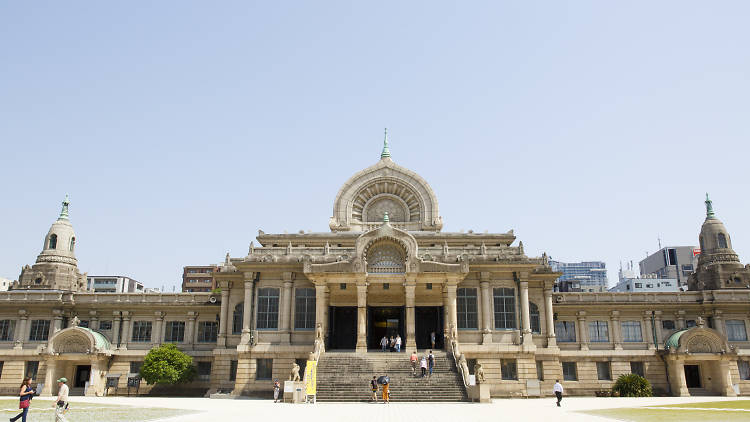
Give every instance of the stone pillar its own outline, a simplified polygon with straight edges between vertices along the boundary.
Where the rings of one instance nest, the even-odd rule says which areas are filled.
[[[243,314],[243,326],[241,340],[241,344],[250,344],[252,327],[251,328],[252,304],[253,298],[252,296],[254,284],[254,273],[251,273],[251,280],[246,280],[244,283],[244,291]]]
[[[483,323],[481,327],[483,334],[482,344],[488,344],[492,343],[492,325],[491,323],[492,319],[490,302],[491,298],[491,292],[489,280],[484,280],[480,282],[481,298],[482,298],[481,307],[481,312],[483,315],[482,321]],[[485,272],[480,275],[485,278]],[[489,274],[488,272],[486,277],[489,278]]]
[[[58,309],[53,309],[53,319],[54,317],[53,323],[50,327],[50,332],[48,337],[50,338],[56,333],[62,329],[62,318],[63,318],[62,314],[62,310]]]
[[[367,288],[367,284],[363,281],[359,281],[357,284],[357,296],[358,312],[357,317],[358,321],[357,328],[357,334],[356,351],[359,353],[367,353],[366,334],[366,322]]]
[[[645,328],[645,336],[644,340],[648,347],[648,349],[656,349],[653,340],[653,333],[651,319],[651,311],[644,311],[643,316],[643,321]]]
[[[612,335],[612,341],[614,345],[614,350],[622,350],[622,334],[620,318],[620,312],[616,310],[611,311]]]
[[[111,341],[115,348],[118,348],[121,342],[120,329],[121,324],[120,321],[121,316],[120,311],[113,311],[113,316],[112,337]]]
[[[447,290],[442,291],[443,305],[443,340],[444,348],[448,350],[450,349],[448,340],[450,335],[450,321],[449,302]]]
[[[580,346],[580,350],[589,350],[588,329],[586,322],[586,315],[585,311],[577,311],[578,325],[578,329],[579,333],[578,334]]]
[[[127,349],[129,343],[131,338],[130,329],[130,321],[131,317],[129,311],[122,311],[122,326],[121,333],[122,331],[120,345],[120,349]]]
[[[415,323],[415,298],[416,280],[409,280],[404,284],[405,292],[406,316],[406,342],[402,346],[404,349],[408,347],[416,350]]]
[[[545,288],[544,292],[545,300],[545,311],[547,330],[547,347],[556,347],[556,338],[554,322],[553,300],[552,298],[553,288]]]
[[[686,383],[684,368],[684,362],[681,360],[668,360],[669,379],[673,396],[684,397],[690,396]]]
[[[683,310],[678,310],[676,314],[678,323],[676,329],[679,330],[683,330],[686,328],[685,319],[685,311]]]
[[[229,288],[228,283],[221,283],[221,298],[220,319],[219,332],[217,340],[217,344],[220,348],[226,346],[227,328],[229,321],[228,322],[229,294]]]
[[[53,391],[56,391],[57,383],[56,384],[57,375],[56,373],[57,361],[52,357],[45,359],[46,365],[46,370],[44,383],[43,390],[40,392],[42,396],[49,396],[53,394]],[[24,373],[24,378],[26,375]]]
[[[729,369],[730,361],[722,359],[716,363],[717,367],[718,383],[718,393],[723,396],[732,397],[736,397],[737,395],[733,387],[730,373]]]
[[[323,337],[326,338],[327,336],[327,325],[326,312],[328,307],[327,300],[326,290],[327,288],[325,284],[315,284],[316,296],[316,329],[319,323],[323,333]]]
[[[193,349],[195,341],[196,325],[196,321],[198,313],[191,311],[187,311],[187,318],[185,330],[185,340],[184,338],[185,347],[189,350]]]
[[[283,305],[281,308],[281,318],[282,344],[290,344],[291,336],[291,324],[293,281],[294,277],[294,273],[290,272],[285,272],[283,275],[284,282],[283,283]]]
[[[164,332],[163,328],[164,324],[164,312],[160,311],[155,311],[154,316],[155,316],[154,321],[152,336],[152,346],[156,347],[164,341]]]
[[[18,323],[15,329],[14,337],[15,339],[14,349],[22,349],[24,342],[28,338],[27,333],[27,328],[28,314],[25,309],[18,310],[19,318]]]
[[[93,310],[89,311],[89,328],[93,330],[98,330],[99,328],[99,322],[97,314],[97,311]]]
[[[719,332],[722,336],[726,337],[726,335],[724,323],[722,319],[722,311],[720,310],[714,310],[713,313],[713,321],[714,329]]]
[[[530,327],[530,317],[528,291],[528,281],[520,281],[520,286],[521,316],[522,318],[522,343],[525,345],[530,345],[533,343],[532,339],[532,335]]]
[[[655,312],[655,322],[656,336],[658,344],[662,344],[667,340],[663,338],[662,327],[662,311],[658,310],[656,311]],[[656,348],[659,349],[658,345]]]
[[[457,285],[446,285],[446,300],[443,306],[446,306],[448,314],[448,327],[452,327],[456,334],[458,330],[457,323]],[[449,331],[449,335],[453,337],[454,333]]]

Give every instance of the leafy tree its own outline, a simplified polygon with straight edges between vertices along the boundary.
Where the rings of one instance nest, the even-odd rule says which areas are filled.
[[[149,384],[173,384],[190,382],[195,378],[196,370],[193,364],[193,358],[179,350],[175,344],[164,344],[149,351],[145,357],[140,373],[143,379]]]
[[[612,390],[618,392],[621,397],[650,397],[653,395],[651,386],[647,379],[636,374],[627,374],[619,376],[612,389]]]

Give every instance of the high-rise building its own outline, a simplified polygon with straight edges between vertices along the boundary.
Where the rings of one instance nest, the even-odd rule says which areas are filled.
[[[9,290],[10,287],[13,282],[12,280],[6,278],[0,277],[0,291],[5,291]]]
[[[210,265],[208,266],[186,266],[183,268],[182,283],[182,292],[209,292],[215,289],[215,282],[212,276],[216,267]]]
[[[660,249],[639,262],[640,272],[642,275],[655,274],[658,278],[677,279],[680,286],[686,286],[688,278],[695,270],[697,263],[697,255],[701,252],[694,246],[668,246]]]
[[[89,291],[100,293],[133,293],[144,292],[144,285],[140,282],[129,277],[117,275],[109,275],[107,276],[87,276],[87,287]]]
[[[598,292],[607,291],[608,285],[607,271],[605,262],[599,261],[588,261],[571,263],[567,263],[551,260],[549,261],[552,271],[564,273],[556,281],[556,290],[562,292]]]

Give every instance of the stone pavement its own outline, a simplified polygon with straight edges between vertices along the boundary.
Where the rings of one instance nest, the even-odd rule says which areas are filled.
[[[647,398],[600,398],[580,397],[564,398],[562,408],[555,407],[555,398],[533,399],[496,399],[490,404],[454,403],[394,403],[390,404],[350,403],[320,403],[313,405],[274,404],[272,400],[249,399],[237,400],[213,400],[201,398],[113,397],[100,398],[90,397],[72,397],[72,402],[82,402],[95,404],[124,405],[139,407],[155,407],[196,410],[201,413],[160,420],[160,422],[201,422],[209,420],[225,422],[256,420],[281,420],[367,422],[435,422],[446,421],[455,422],[498,421],[518,418],[526,422],[537,421],[556,422],[577,421],[613,421],[610,419],[586,415],[576,412],[582,410],[648,406],[731,400],[738,399],[725,397]],[[34,400],[47,400],[42,397]]]

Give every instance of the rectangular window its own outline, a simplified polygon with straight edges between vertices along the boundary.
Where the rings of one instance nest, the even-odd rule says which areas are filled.
[[[562,362],[563,376],[564,381],[577,381],[577,373],[576,362]]]
[[[596,362],[598,380],[612,380],[610,368],[610,363],[608,362]]]
[[[696,321],[694,320],[687,320],[686,322],[686,326],[687,328],[691,328],[696,326]]]
[[[270,380],[272,377],[272,369],[273,359],[256,359],[257,364],[256,371],[256,380]]]
[[[296,288],[295,305],[295,330],[311,330],[315,328],[316,304],[315,288]]]
[[[14,336],[14,321],[10,320],[0,320],[0,341],[12,341]]]
[[[347,286],[346,283],[340,283],[340,290],[346,290],[347,287],[345,286]]]
[[[625,342],[641,342],[643,341],[640,321],[623,321],[621,324],[623,340]]]
[[[477,308],[477,288],[459,288],[457,291],[457,317],[458,329],[478,329]]]
[[[143,363],[142,361],[132,361],[130,362],[130,366],[129,373],[135,375],[139,375],[142,367]]]
[[[671,320],[663,320],[662,323],[662,328],[665,330],[674,330],[675,328],[675,321]]]
[[[589,324],[589,342],[608,342],[608,325],[607,321],[590,321]]]
[[[726,320],[726,326],[727,336],[729,341],[747,341],[747,333],[744,320]]]
[[[198,336],[197,343],[216,343],[217,339],[218,323],[214,321],[200,321],[198,327]]]
[[[426,283],[426,289],[428,290],[432,290],[433,286],[432,283]]]
[[[750,362],[746,360],[738,360],[737,362],[738,366],[739,374],[741,380],[750,380]]]
[[[237,370],[238,366],[238,361],[236,360],[231,360],[230,362],[229,381],[236,381]]]
[[[641,283],[635,283],[635,288],[642,288],[643,284]]]
[[[32,320],[31,323],[29,338],[29,341],[47,341],[50,327],[50,320]]]
[[[136,342],[151,342],[152,322],[150,321],[134,321],[133,324],[131,341]]]
[[[517,373],[517,369],[516,360],[512,359],[501,359],[501,375],[503,380],[517,380],[518,378]]]
[[[279,296],[279,289],[275,288],[263,288],[258,291],[257,329],[274,330],[278,328]]]
[[[185,321],[166,321],[165,333],[164,342],[184,342],[185,325]]]
[[[197,363],[197,372],[199,380],[206,381],[210,379],[211,369],[212,365],[210,361],[201,361]]]
[[[0,377],[2,377],[2,372],[4,364],[4,362],[2,361],[0,361]]]
[[[631,373],[634,374],[638,375],[645,378],[644,362],[636,361],[632,361],[634,362],[630,362]]]
[[[515,309],[515,289],[511,288],[494,288],[493,291],[495,330],[507,330],[516,328]]]
[[[544,379],[543,365],[543,361],[536,361],[536,365],[537,377],[539,381],[543,381]]]
[[[384,290],[388,290],[390,286],[390,284],[388,283],[383,283],[383,288]]]
[[[555,334],[558,342],[576,342],[576,336],[575,321],[555,321]]]
[[[89,326],[89,321],[87,320],[82,320],[80,321],[79,322],[79,327],[88,328]]]
[[[25,367],[25,371],[26,377],[31,377],[32,379],[36,379],[39,365],[39,361],[27,361]]]
[[[99,330],[102,331],[107,331],[112,330],[112,320],[103,320],[99,322]]]

